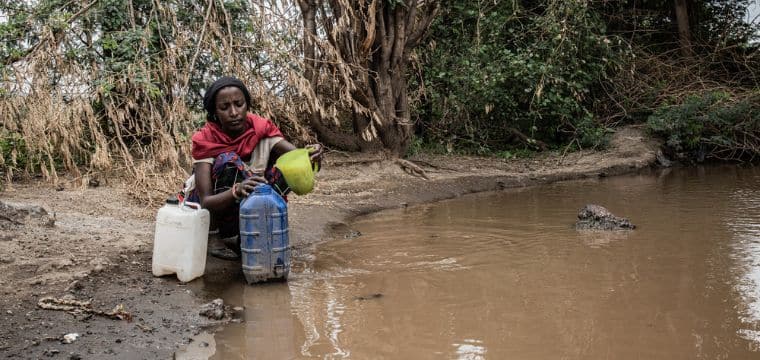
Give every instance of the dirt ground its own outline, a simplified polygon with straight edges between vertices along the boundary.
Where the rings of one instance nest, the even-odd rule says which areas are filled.
[[[11,207],[0,207],[0,321],[0,358],[119,359],[168,359],[195,335],[215,328],[220,323],[199,315],[200,305],[213,299],[213,295],[195,291],[196,287],[180,283],[172,276],[153,278],[150,267],[156,206],[133,205],[121,186],[82,187],[70,185],[56,188],[42,181],[10,185],[0,196],[0,203]],[[607,150],[541,154],[533,158],[508,160],[471,157],[421,156],[409,159],[426,171],[429,180],[408,174],[395,162],[360,154],[328,153],[314,192],[305,196],[291,196],[289,206],[291,237],[295,258],[308,258],[312,245],[351,232],[349,222],[353,217],[379,210],[441,200],[470,193],[544,184],[558,181],[629,173],[655,164],[659,144],[646,136],[641,128],[628,127],[617,130]],[[120,305],[122,320],[86,312],[74,315],[67,312],[40,308],[37,302],[46,297],[91,302],[91,308],[106,313]],[[239,264],[208,257],[205,281],[240,273]],[[64,341],[65,334],[79,334],[72,343]]]

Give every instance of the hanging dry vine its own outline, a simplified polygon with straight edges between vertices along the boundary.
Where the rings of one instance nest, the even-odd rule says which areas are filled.
[[[302,80],[297,38],[300,23],[296,6],[279,1],[159,0],[94,0],[67,2],[53,8],[46,8],[44,3],[0,4],[5,12],[12,12],[8,24],[19,28],[3,34],[13,52],[3,57],[0,72],[0,144],[6,146],[0,153],[0,171],[7,182],[26,174],[39,174],[54,183],[74,181],[84,187],[90,177],[126,180],[138,200],[157,201],[176,188],[189,169],[189,136],[205,120],[198,104],[202,89],[218,75],[231,74],[243,79],[250,87],[256,111],[274,119],[295,143],[314,141],[300,118],[305,106],[294,99]],[[12,23],[16,17],[23,18],[24,22]]]

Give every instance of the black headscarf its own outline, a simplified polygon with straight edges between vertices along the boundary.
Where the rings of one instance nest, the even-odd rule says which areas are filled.
[[[249,109],[251,106],[251,95],[243,82],[236,78],[232,77],[225,77],[220,78],[211,84],[207,89],[204,95],[203,102],[204,108],[207,112],[207,121],[216,122],[215,115],[216,106],[215,103],[217,93],[222,89],[226,87],[233,86],[238,88],[242,91]]]

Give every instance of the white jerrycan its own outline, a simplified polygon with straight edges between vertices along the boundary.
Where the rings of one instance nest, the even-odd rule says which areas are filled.
[[[176,199],[169,198],[157,213],[152,262],[152,272],[154,276],[161,276],[176,273],[180,282],[188,282],[203,275],[205,269],[210,215],[208,210],[201,208],[200,204],[189,202],[180,202]]]

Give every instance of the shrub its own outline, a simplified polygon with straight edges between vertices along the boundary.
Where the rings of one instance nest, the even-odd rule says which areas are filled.
[[[696,160],[700,162],[706,159],[733,160],[754,160],[760,153],[760,91],[741,96],[724,91],[711,91],[705,93],[688,96],[680,104],[660,106],[647,120],[648,128],[656,135],[666,139],[666,146],[670,153],[680,159]]]
[[[585,147],[603,144],[607,133],[592,113],[593,103],[601,83],[608,81],[606,73],[615,68],[620,52],[616,49],[617,39],[605,36],[605,26],[596,13],[582,2],[546,0],[532,3],[529,8],[516,1],[473,2],[469,1],[455,1],[446,4],[431,30],[432,41],[423,53],[420,82],[424,85],[418,108],[418,133],[426,142],[475,151],[486,149],[494,153],[516,148],[541,149],[540,143],[559,144],[572,140]]]

